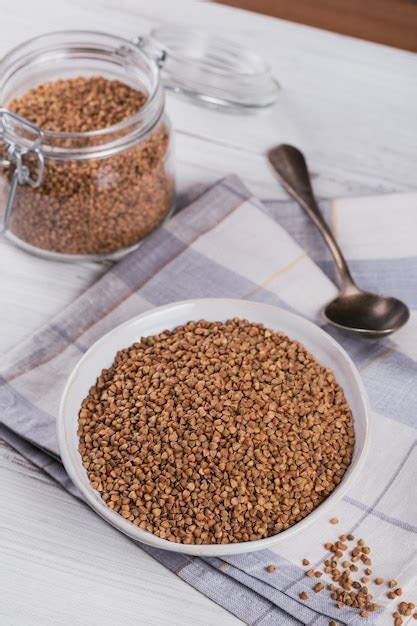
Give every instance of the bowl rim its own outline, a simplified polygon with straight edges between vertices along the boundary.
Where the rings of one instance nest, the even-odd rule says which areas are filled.
[[[77,362],[68,379],[62,395],[57,422],[57,438],[62,462],[70,478],[92,509],[106,521],[134,540],[157,548],[195,556],[220,556],[245,553],[270,548],[298,534],[323,516],[338,503],[352,486],[364,465],[370,442],[371,411],[367,392],[355,364],[341,345],[321,328],[317,325],[303,317],[276,306],[253,301],[228,298],[199,298],[179,301],[152,308],[127,320],[106,333],[93,343]],[[235,314],[230,316],[250,319],[246,314],[239,316],[239,307],[243,306],[276,314],[302,326],[333,349],[348,367],[350,376],[361,403],[364,434],[356,460],[353,460],[338,486],[325,500],[303,519],[287,529],[269,537],[252,541],[224,544],[189,544],[177,543],[158,537],[150,532],[140,528],[109,508],[90,484],[85,470],[82,465],[77,444],[75,452],[67,438],[72,438],[68,431],[74,420],[78,421],[78,413],[72,416],[68,414],[68,406],[73,386],[79,375],[83,373],[83,367],[94,352],[121,333],[123,329],[142,321],[179,308],[185,306],[202,306],[209,307],[216,304],[227,305],[235,308]],[[171,327],[168,321],[165,328],[173,328],[186,322],[184,318],[183,322],[175,322]],[[93,383],[104,365],[94,373]],[[86,479],[86,485],[80,477],[79,471]],[[291,340],[303,341],[292,335]],[[117,349],[122,349],[128,346],[121,346]]]

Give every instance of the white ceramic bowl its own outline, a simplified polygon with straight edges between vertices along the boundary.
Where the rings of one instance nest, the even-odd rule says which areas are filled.
[[[281,309],[260,303],[229,299],[199,299],[179,302],[157,308],[131,319],[108,333],[95,343],[81,359],[71,375],[64,391],[58,422],[58,439],[62,460],[69,475],[92,508],[112,525],[133,539],[161,549],[202,556],[216,556],[241,553],[267,548],[285,541],[289,537],[301,532],[310,524],[328,513],[350,488],[363,467],[369,436],[369,407],[366,392],[357,370],[350,358],[337,342],[318,327],[302,318]],[[301,341],[321,364],[332,369],[338,382],[343,388],[353,414],[356,440],[352,462],[340,484],[325,501],[301,521],[277,535],[254,541],[222,545],[187,545],[168,541],[138,527],[107,507],[96,491],[91,487],[78,450],[77,424],[80,405],[102,369],[111,365],[117,351],[134,343],[144,336],[156,334],[166,329],[172,329],[191,320],[223,321],[235,317],[244,318],[256,323],[262,323],[266,326],[277,331],[284,331],[291,339]]]

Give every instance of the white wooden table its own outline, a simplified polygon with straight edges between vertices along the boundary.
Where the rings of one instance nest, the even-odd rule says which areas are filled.
[[[51,30],[77,28],[102,30],[130,37],[146,32],[159,21],[193,25],[242,41],[268,58],[283,88],[277,107],[252,117],[231,116],[203,109],[170,97],[167,105],[176,130],[178,186],[180,194],[191,188],[200,189],[229,172],[235,172],[262,199],[285,197],[265,163],[264,152],[272,143],[292,142],[304,149],[315,177],[315,188],[320,198],[413,190],[417,189],[416,154],[417,57],[413,54],[209,3],[194,3],[187,0],[60,0],[0,0],[0,54],[29,37]],[[211,625],[240,623],[235,618],[190,587],[125,540],[8,447],[0,444],[0,620],[1,626],[125,624]],[[94,281],[105,268],[93,263],[70,265],[48,262],[27,255],[0,240],[0,350],[6,350],[34,330]]]

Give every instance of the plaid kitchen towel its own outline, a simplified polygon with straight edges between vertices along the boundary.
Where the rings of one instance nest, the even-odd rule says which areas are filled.
[[[415,235],[417,224],[417,194],[402,195],[339,201],[323,208],[351,262],[352,270],[363,286],[402,297],[413,308],[410,323],[395,336],[377,342],[346,335],[327,328],[344,346],[356,362],[368,390],[373,410],[371,449],[359,482],[337,507],[338,527],[320,521],[275,549],[233,557],[202,559],[161,551],[137,544],[189,583],[249,624],[261,626],[308,624],[326,626],[332,618],[339,624],[391,624],[398,602],[387,599],[385,586],[371,588],[381,610],[363,621],[355,610],[336,608],[327,591],[316,594],[311,592],[312,582],[304,574],[300,559],[308,558],[313,568],[320,567],[324,557],[323,542],[334,541],[341,532],[363,536],[371,547],[374,575],[397,579],[403,590],[402,600],[417,602],[417,502],[415,484],[417,465],[417,248]],[[39,331],[3,357],[0,385],[1,436],[78,497],[60,463],[55,434],[55,420],[64,383],[76,363],[93,342],[118,324],[154,306],[195,297],[230,297],[251,299],[291,309],[321,324],[320,309],[337,293],[331,278],[331,263],[313,227],[292,201],[260,204],[234,176],[221,181],[144,241],[139,249],[109,270],[101,279]],[[276,573],[266,573],[265,565],[276,563]],[[301,590],[310,594],[307,603],[299,600]]]

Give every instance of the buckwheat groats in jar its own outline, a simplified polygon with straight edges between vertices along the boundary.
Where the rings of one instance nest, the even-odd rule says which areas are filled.
[[[18,185],[11,214],[10,231],[15,237],[37,248],[69,255],[105,255],[134,245],[155,229],[167,216],[174,203],[174,183],[168,160],[170,144],[170,129],[164,116],[139,139],[126,139],[126,130],[122,125],[146,105],[147,95],[120,81],[99,76],[79,77],[42,83],[9,102],[6,108],[33,123],[48,133],[48,140],[53,146],[54,138],[61,151],[67,149],[69,158],[50,155],[45,161],[45,170],[42,183],[36,190],[26,185]],[[100,149],[107,139],[93,133],[111,127],[113,147],[110,153]],[[97,152],[77,157],[77,147],[82,151],[90,145],[94,145]],[[2,177],[11,174],[1,170]]]
[[[111,367],[103,370],[81,405],[78,425],[79,451],[91,484],[110,508],[134,524],[164,539],[185,544],[224,544],[261,539],[279,533],[300,521],[319,505],[340,483],[351,461],[355,439],[352,414],[345,397],[331,370],[322,367],[303,345],[263,326],[239,319],[224,322],[194,322],[147,337],[118,352]]]

